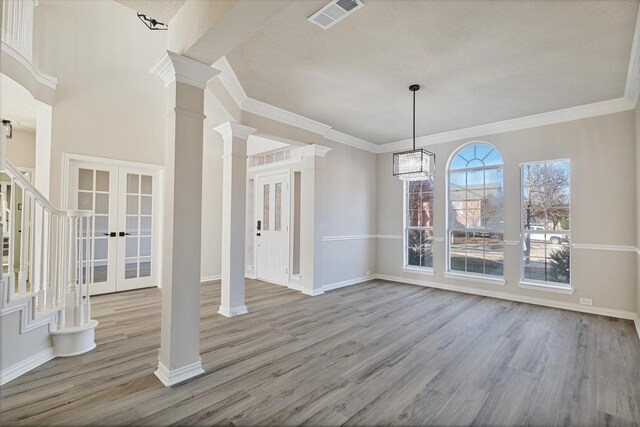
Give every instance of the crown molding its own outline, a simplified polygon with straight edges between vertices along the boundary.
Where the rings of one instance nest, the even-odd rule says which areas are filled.
[[[526,129],[610,114],[631,110],[636,107],[627,97],[610,100],[552,111],[523,117],[440,133],[416,138],[416,147],[421,147],[453,141]],[[384,144],[378,146],[378,153],[385,153],[410,148],[413,140],[407,139]]]
[[[637,16],[630,57],[625,88],[625,98],[632,102],[635,109],[640,93],[640,7]]]
[[[298,147],[292,150],[292,157],[325,157],[328,152],[331,151],[331,148],[316,144],[312,144],[302,147]]]
[[[243,111],[264,117],[289,125],[323,135],[327,133],[331,128],[330,126],[274,106],[252,98],[246,98],[239,108]]]
[[[175,81],[180,82],[203,89],[205,89],[207,81],[218,75],[220,71],[200,62],[168,50],[167,49],[148,71],[160,78],[163,82],[165,88]]]
[[[232,68],[225,56],[224,56],[211,65],[214,69],[220,70],[218,77],[223,85],[232,97],[239,108],[240,108],[244,102],[248,97]]]

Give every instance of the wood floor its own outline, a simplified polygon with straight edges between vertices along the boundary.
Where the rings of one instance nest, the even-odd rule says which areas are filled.
[[[216,314],[219,302],[219,283],[202,286],[201,355],[206,374],[174,388],[164,388],[154,375],[159,345],[160,291],[153,289],[94,297],[94,317],[101,322],[96,332],[98,349],[81,356],[56,359],[0,388],[0,425],[165,425],[169,424],[278,425],[470,425],[637,425],[640,420],[640,344],[632,322],[415,286],[373,281],[311,297],[277,286],[250,280],[247,285],[248,315],[228,319]]]

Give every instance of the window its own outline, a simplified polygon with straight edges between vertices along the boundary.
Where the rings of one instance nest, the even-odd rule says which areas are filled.
[[[448,233],[449,263],[449,271],[479,275],[502,276],[504,261],[503,234],[503,161],[499,152],[487,143],[474,143],[463,147],[454,155],[449,166]]]
[[[521,168],[522,200],[522,234],[522,280],[528,282],[536,282],[570,288],[570,161],[563,160],[523,164]]]
[[[432,248],[433,238],[433,176],[428,179],[423,181],[409,181],[405,183],[405,253],[406,257],[405,261],[405,265],[409,267],[416,267],[433,268],[433,262]]]

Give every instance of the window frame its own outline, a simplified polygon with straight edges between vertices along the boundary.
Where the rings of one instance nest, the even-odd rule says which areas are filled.
[[[403,181],[403,239],[403,270],[405,271],[430,275],[434,275],[434,247],[435,239],[433,221],[434,223],[435,210],[435,176],[432,176],[432,191],[433,195],[432,202],[434,206],[430,209],[433,213],[431,219],[431,224],[429,227],[417,226],[409,226],[409,189],[410,181]],[[408,243],[408,235],[410,229],[430,231],[432,238],[431,246],[432,256],[431,266],[418,266],[408,264],[408,252],[409,248]]]
[[[572,185],[573,180],[572,173],[572,163],[571,158],[562,158],[525,162],[521,162],[519,166],[520,170],[520,195],[519,206],[520,237],[519,244],[520,271],[519,284],[521,288],[561,293],[572,294],[575,290],[572,283],[573,277],[573,266],[572,213],[573,209],[572,204]],[[532,165],[552,163],[559,163],[562,162],[567,162],[569,166],[569,199],[568,203],[569,211],[568,219],[570,224],[569,229],[556,234],[565,234],[568,236],[569,260],[569,283],[543,281],[525,278],[524,273],[525,263],[524,248],[527,231],[523,222],[524,178],[524,170],[527,165]],[[550,231],[545,228],[545,232]],[[532,230],[528,230],[529,235]]]
[[[445,231],[446,261],[445,277],[456,279],[470,280],[479,283],[500,285],[504,286],[506,283],[504,272],[505,260],[505,250],[504,227],[505,220],[504,211],[504,197],[505,193],[504,176],[505,160],[500,150],[492,144],[486,141],[474,140],[463,144],[457,147],[451,154],[448,160],[445,175],[446,206],[445,211]],[[502,171],[502,184],[503,199],[501,207],[502,209],[502,229],[482,228],[465,228],[464,232],[480,232],[478,233],[496,232],[502,235],[502,274],[500,275],[456,270],[451,270],[451,238],[453,230],[450,225],[451,186],[450,177],[452,164],[461,151],[471,145],[485,145],[496,151],[500,157],[501,161],[500,168]],[[498,167],[492,166],[483,166],[481,167],[475,167],[455,169],[454,172],[469,170],[477,170],[498,169]]]

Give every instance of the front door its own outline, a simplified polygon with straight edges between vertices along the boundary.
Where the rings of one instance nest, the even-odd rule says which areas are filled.
[[[257,202],[256,207],[256,277],[261,280],[287,286],[289,282],[289,246],[290,180],[289,173],[285,172],[257,178],[256,183]]]
[[[68,209],[85,209],[94,211],[92,231],[87,239],[93,254],[93,264],[90,269],[91,294],[99,294],[128,290],[157,285],[157,280],[154,271],[155,252],[153,239],[155,227],[154,204],[155,200],[154,171],[91,162],[71,161],[69,171],[69,196],[67,201]]]

